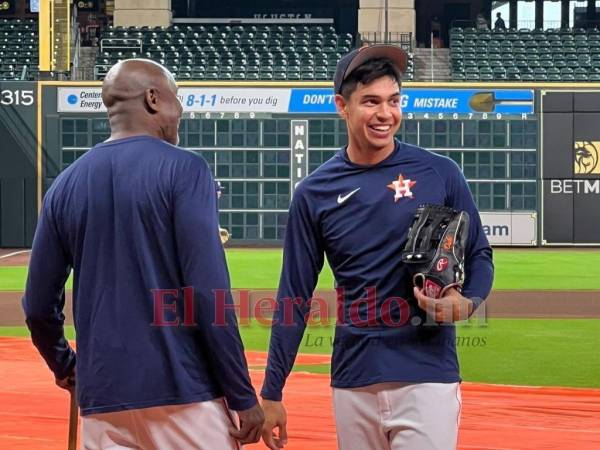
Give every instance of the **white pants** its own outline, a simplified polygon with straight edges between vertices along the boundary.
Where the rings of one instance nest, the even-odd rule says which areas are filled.
[[[237,420],[227,408],[223,398],[214,400],[182,405],[172,405],[108,413],[93,414],[82,417],[82,450],[108,450],[127,449],[150,450],[216,450],[240,450],[240,446],[229,434],[229,429]]]
[[[359,388],[342,389],[333,388],[333,399],[339,450],[452,450],[456,449],[461,405],[460,383],[422,383],[418,384],[398,383],[382,383]]]

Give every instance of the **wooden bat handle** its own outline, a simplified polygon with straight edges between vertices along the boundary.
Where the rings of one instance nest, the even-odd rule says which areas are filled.
[[[69,419],[68,442],[68,450],[77,450],[77,443],[78,421],[78,410],[77,395],[74,388],[70,392],[70,402]]]

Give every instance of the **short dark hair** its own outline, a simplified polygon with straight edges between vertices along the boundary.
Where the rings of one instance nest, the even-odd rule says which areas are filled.
[[[352,71],[348,78],[343,82],[339,93],[347,100],[360,84],[366,85],[377,79],[384,77],[389,77],[397,81],[400,86],[402,74],[390,59],[384,58],[378,58],[369,60],[362,64]]]

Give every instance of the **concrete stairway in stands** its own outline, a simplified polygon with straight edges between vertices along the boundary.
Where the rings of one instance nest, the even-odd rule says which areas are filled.
[[[449,81],[451,77],[450,58],[449,49],[443,48],[437,48],[433,49],[427,48],[416,48],[414,51],[415,75],[415,81],[439,82],[444,81]]]

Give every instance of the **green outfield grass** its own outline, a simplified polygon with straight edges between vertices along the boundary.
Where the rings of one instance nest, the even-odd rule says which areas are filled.
[[[17,266],[4,266],[0,268],[0,291],[23,291],[25,287],[27,275],[27,267]],[[70,277],[67,282],[67,289],[72,289],[72,277]]]
[[[600,252],[563,250],[553,251],[497,249],[494,256],[496,271],[494,289],[525,290],[537,290],[541,289],[552,290],[600,290]],[[276,289],[281,268],[282,252],[278,249],[227,249],[227,254],[233,288],[266,289]],[[24,290],[26,275],[26,267],[0,267],[0,291],[13,290]],[[333,277],[330,268],[326,265],[319,279],[318,289],[329,289],[333,287]],[[71,288],[70,280],[67,287]]]
[[[590,319],[492,319],[484,326],[463,324],[457,327],[457,344],[462,376],[465,381],[504,384],[543,386],[600,387],[600,353],[597,346],[600,341],[600,320]],[[333,327],[309,327],[306,331],[299,351],[303,353],[331,353],[330,338],[333,334]],[[269,331],[260,325],[240,327],[247,349],[262,350],[268,348]],[[329,365],[316,366],[301,366],[294,369],[318,373],[329,373]]]
[[[458,326],[458,348],[462,374],[465,381],[505,384],[543,386],[600,387],[600,353],[597,346],[600,341],[600,320],[586,319],[492,319],[485,325]],[[333,327],[314,326],[307,329],[299,351],[303,353],[327,354],[331,352],[330,339],[333,333]],[[240,327],[243,340],[248,350],[264,351],[268,348],[269,328],[254,324]],[[25,327],[0,327],[0,336],[29,336]],[[317,373],[329,373],[329,364],[317,365],[300,365],[293,369]],[[67,327],[67,337],[73,338],[73,327]]]
[[[494,254],[495,272],[494,289],[531,290],[547,289],[552,290],[580,290],[585,289],[600,290],[600,252],[578,251],[565,250],[561,251],[511,250],[497,249]],[[276,289],[279,277],[282,255],[281,250],[228,249],[227,256],[233,287]],[[318,288],[328,289],[333,287],[333,276],[330,268],[326,265],[319,279]]]
[[[26,267],[0,267],[0,291],[13,291],[17,290],[19,291],[24,290],[25,283],[27,271]]]
[[[5,337],[29,337],[29,332],[26,327],[10,326],[0,326],[0,336]],[[65,326],[65,336],[69,339],[75,339],[75,334],[73,326]]]

